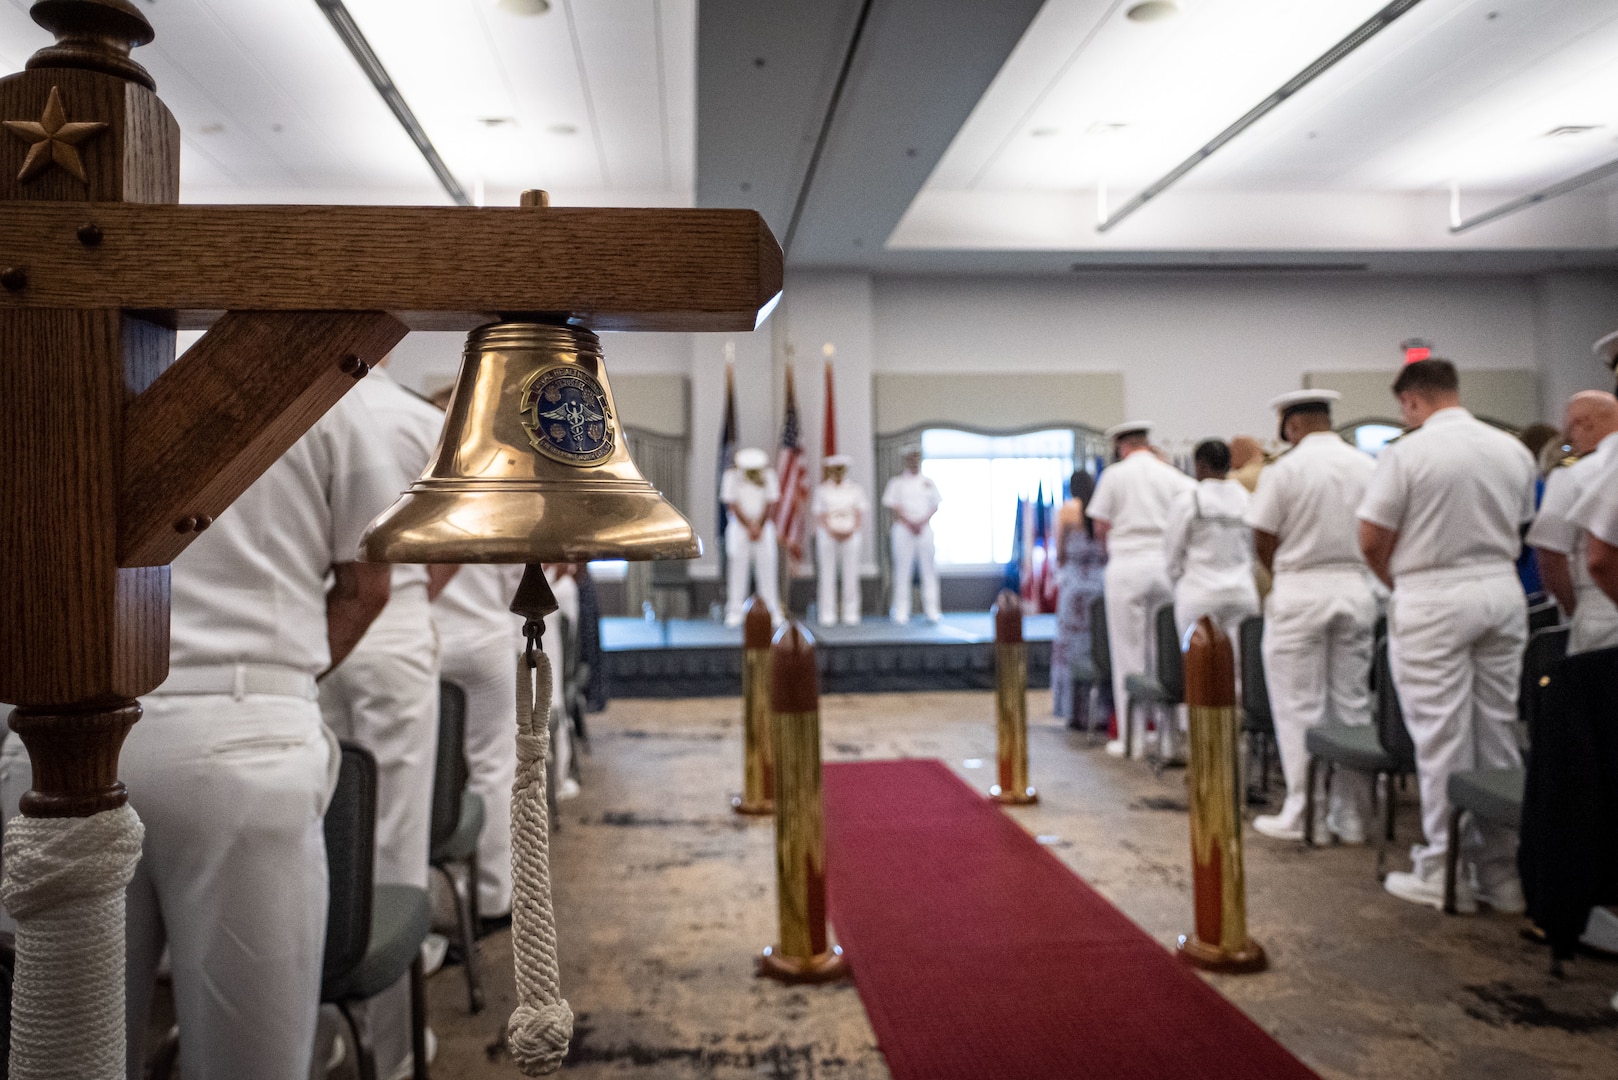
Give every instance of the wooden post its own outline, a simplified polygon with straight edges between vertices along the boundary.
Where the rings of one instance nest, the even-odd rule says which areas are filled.
[[[745,607],[743,669],[744,787],[742,794],[731,799],[733,811],[745,815],[768,815],[774,812],[775,762],[770,692],[770,661],[772,617],[762,599],[756,594],[749,598]]]
[[[1238,721],[1236,707],[1234,657],[1231,641],[1206,615],[1198,620],[1188,639],[1184,655],[1185,698],[1190,716],[1189,788],[1194,904],[1194,934],[1179,937],[1179,955],[1189,965],[1229,974],[1263,971],[1267,963],[1264,950],[1247,936],[1244,870],[1237,762]]]
[[[790,620],[777,632],[770,651],[771,704],[774,718],[777,776],[776,805],[776,869],[780,944],[765,948],[757,960],[756,974],[789,983],[819,983],[841,979],[849,973],[841,947],[829,943],[827,931],[826,888],[818,684],[813,638],[794,620]]]
[[[1029,783],[1027,728],[1027,663],[1021,599],[1008,588],[998,595],[992,612],[995,629],[997,768],[997,783],[990,788],[990,797],[996,802],[1007,805],[1026,805],[1038,802],[1037,790]]]

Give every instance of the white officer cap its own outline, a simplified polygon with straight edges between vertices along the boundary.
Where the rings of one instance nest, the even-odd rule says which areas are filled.
[[[769,458],[763,450],[751,447],[738,450],[735,455],[735,466],[745,471],[761,470],[766,468],[769,463]]]
[[[1130,421],[1114,425],[1106,430],[1104,434],[1107,439],[1114,440],[1133,434],[1138,434],[1149,437],[1156,424],[1151,421]]]
[[[1329,406],[1341,399],[1341,393],[1327,389],[1304,389],[1283,394],[1271,400],[1268,407],[1283,415],[1289,410],[1302,406]]]
[[[1593,346],[1593,351],[1604,360],[1608,366],[1618,368],[1618,331],[1614,331],[1595,342]]]
[[[852,464],[852,459],[849,455],[841,454],[835,454],[824,458],[823,465],[827,467],[842,467],[846,468]]]

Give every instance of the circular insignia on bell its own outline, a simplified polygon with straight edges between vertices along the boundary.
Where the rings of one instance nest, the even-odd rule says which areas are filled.
[[[576,465],[596,465],[610,456],[614,447],[613,424],[604,389],[599,381],[586,371],[570,366],[558,366],[540,370],[526,382],[521,395],[521,419],[531,444],[541,453],[555,460]]]

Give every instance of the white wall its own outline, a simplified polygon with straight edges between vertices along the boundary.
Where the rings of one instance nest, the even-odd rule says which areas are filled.
[[[1397,370],[1401,340],[1424,337],[1463,368],[1536,372],[1539,415],[1555,420],[1568,393],[1590,386],[1611,387],[1611,380],[1588,351],[1595,337],[1618,327],[1618,273],[1572,273],[1530,277],[1410,277],[1366,276],[1190,278],[876,277],[848,271],[790,274],[782,304],[762,330],[747,334],[603,334],[609,373],[680,374],[690,377],[690,515],[708,550],[694,575],[716,574],[715,463],[722,415],[725,344],[735,344],[740,443],[774,450],[779,434],[787,344],[794,347],[802,436],[817,468],[822,418],[821,346],[833,343],[840,445],[857,459],[853,475],[876,494],[880,479],[872,475],[872,379],[877,373],[1004,373],[1006,395],[1018,394],[1017,372],[1118,372],[1123,376],[1125,412],[1158,421],[1165,440],[1273,431],[1267,399],[1303,385],[1305,372]],[[454,377],[463,335],[417,333],[400,343],[392,368],[405,384],[427,391]]]
[[[1402,358],[1398,346],[1404,338],[1423,337],[1463,367],[1533,369],[1536,365],[1532,284],[1524,278],[1334,277],[1314,279],[1272,277],[1208,280],[1187,278],[1067,279],[892,278],[875,282],[877,370],[886,371],[1121,371],[1125,376],[1125,410],[1132,418],[1155,420],[1164,439],[1271,432],[1274,420],[1264,405],[1272,396],[1301,387],[1303,372],[1387,367],[1391,378]]]

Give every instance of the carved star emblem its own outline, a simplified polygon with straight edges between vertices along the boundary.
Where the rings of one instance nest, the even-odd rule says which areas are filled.
[[[26,182],[48,169],[54,162],[82,182],[87,183],[87,176],[77,148],[79,144],[103,131],[108,125],[104,122],[67,122],[58,87],[52,86],[41,121],[4,121],[4,127],[31,145],[18,177],[19,182]]]

